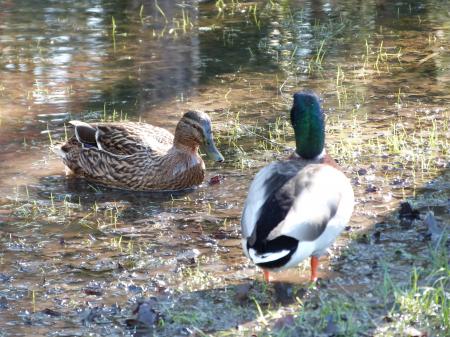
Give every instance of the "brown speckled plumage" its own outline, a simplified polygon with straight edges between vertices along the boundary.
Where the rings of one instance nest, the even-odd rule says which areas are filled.
[[[206,141],[204,129],[208,128],[211,135],[209,118],[204,112],[187,112],[176,127],[175,137],[167,130],[147,124],[130,122],[89,124],[77,121],[70,122],[75,126],[75,135],[54,151],[63,159],[64,164],[76,174],[103,185],[117,188],[135,190],[180,190],[201,184],[204,178],[205,165],[198,153],[198,148]]]

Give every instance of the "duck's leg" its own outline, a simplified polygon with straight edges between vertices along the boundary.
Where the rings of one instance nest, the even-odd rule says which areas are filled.
[[[316,282],[318,278],[317,270],[318,268],[319,262],[319,258],[316,256],[311,256],[310,262],[311,268],[311,282]]]
[[[269,283],[270,281],[270,274],[268,270],[264,269],[263,270],[264,278],[265,282]]]

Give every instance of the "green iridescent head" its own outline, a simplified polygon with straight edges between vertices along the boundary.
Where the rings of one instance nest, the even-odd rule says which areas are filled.
[[[296,150],[297,154],[306,159],[313,159],[320,155],[324,149],[325,135],[324,115],[320,105],[318,96],[314,93],[309,91],[294,93],[294,99],[293,106],[291,110],[291,122],[294,129],[296,142]]]

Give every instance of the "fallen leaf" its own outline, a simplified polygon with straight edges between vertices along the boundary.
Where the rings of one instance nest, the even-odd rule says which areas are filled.
[[[402,226],[408,228],[412,225],[413,221],[417,219],[420,219],[420,213],[418,210],[414,210],[409,202],[402,202],[400,206],[399,215],[400,221]]]
[[[402,218],[407,218],[412,220],[417,219],[419,219],[420,212],[418,210],[414,210],[409,202],[405,201],[407,202],[402,202],[400,206],[399,216],[401,220]]]
[[[211,185],[220,184],[223,182],[224,178],[224,176],[222,175],[218,175],[211,177],[209,181],[210,186]]]
[[[245,283],[247,284],[240,284],[235,287],[235,293],[234,297],[237,301],[242,302],[248,300],[249,296],[249,291],[251,290],[252,286],[250,283]]]
[[[362,176],[366,175],[368,171],[366,170],[368,169],[362,168],[361,168],[357,171],[358,175]]]
[[[278,330],[279,331],[286,328],[290,328],[295,326],[295,323],[294,316],[290,315],[288,315],[278,319],[275,323],[273,327],[274,330]]]
[[[47,315],[50,316],[55,317],[59,317],[63,315],[61,313],[51,309],[47,308],[43,310],[42,309],[42,313]]]
[[[84,288],[84,293],[87,295],[101,296],[103,294],[101,290],[90,288],[86,288],[85,290]]]
[[[296,295],[295,290],[292,284],[287,283],[283,282],[275,282],[273,285],[275,292],[274,296],[276,301],[282,304],[283,305],[287,305],[291,303],[295,300]]]
[[[137,303],[133,313],[136,317],[129,319],[127,319],[126,322],[128,326],[144,326],[148,328],[152,328],[157,323],[160,318],[160,314],[155,308],[157,304],[156,300],[150,299],[151,300],[142,301]]]
[[[95,319],[100,317],[101,316],[101,312],[99,308],[97,307],[93,307],[95,308],[86,308],[84,311],[80,313],[81,319],[81,320],[84,324],[94,322]]]
[[[187,250],[179,254],[178,254],[176,258],[178,262],[181,262],[187,264],[195,264],[197,260],[197,258],[201,253],[199,250],[194,248],[194,249]]]
[[[370,184],[366,187],[365,192],[368,193],[373,193],[379,191],[379,189],[376,185],[372,184]]]

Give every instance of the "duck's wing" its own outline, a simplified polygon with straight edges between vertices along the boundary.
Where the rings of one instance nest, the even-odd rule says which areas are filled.
[[[143,123],[123,122],[125,123],[108,123],[90,124],[79,121],[71,121],[70,124],[74,125],[76,139],[83,145],[83,148],[90,148],[94,147],[100,150],[108,152],[112,154],[121,155],[130,155],[144,151],[160,153],[166,151],[170,148],[173,141],[173,135],[167,130]]]
[[[97,147],[97,141],[96,136],[97,132],[97,128],[87,123],[80,121],[74,120],[69,122],[70,124],[74,126],[74,128],[75,136],[79,143],[80,143],[84,146],[89,147]]]
[[[353,209],[354,200],[352,187],[349,181],[342,172],[328,165],[320,164],[312,164],[307,166],[283,186],[273,197],[271,205],[264,205],[269,209],[275,210],[282,209],[283,203],[291,204],[283,219],[268,233],[267,240],[271,241],[279,237],[286,236],[294,238],[300,242],[305,241],[316,241],[328,227],[337,227],[327,232],[337,236],[349,220]]]
[[[138,142],[144,146],[148,149],[155,151],[165,151],[172,147],[174,138],[174,136],[167,130],[150,124],[138,122],[128,122],[126,123],[121,123],[122,128],[123,128]]]
[[[142,182],[148,172],[146,165],[148,161],[148,155],[144,152],[136,153],[129,155],[118,155],[93,147],[84,149],[78,153],[77,164],[80,168],[80,172],[88,179],[109,186],[113,186],[125,189],[134,189],[138,190],[142,186]]]
[[[277,191],[289,180],[298,173],[301,167],[301,163],[296,161],[285,161],[281,162],[274,162],[266,166],[257,173],[250,186],[247,198],[245,202],[241,220],[241,227],[243,238],[249,238],[254,232],[256,224],[260,218],[263,211],[264,211],[263,207],[271,196]]]

